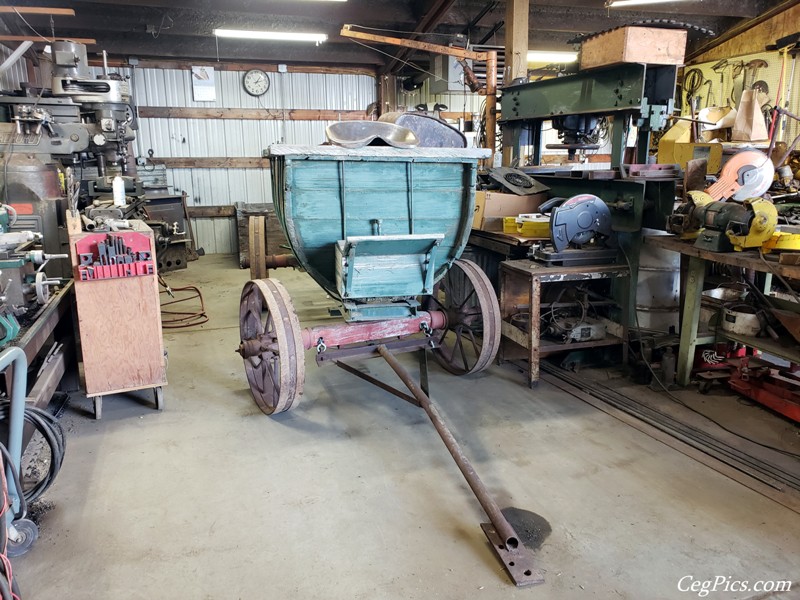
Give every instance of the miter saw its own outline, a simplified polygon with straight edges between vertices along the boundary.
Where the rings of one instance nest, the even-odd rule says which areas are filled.
[[[769,189],[773,182],[775,172],[773,163],[767,155],[757,150],[748,150],[739,152],[731,157],[723,167],[717,182],[706,188],[705,192],[715,201],[731,199],[740,201],[761,196]]]
[[[741,203],[716,201],[706,192],[694,191],[688,193],[688,201],[680,205],[668,219],[667,229],[685,239],[696,239],[695,246],[707,250],[721,252],[761,247],[772,238],[777,226],[777,210],[770,200],[759,198],[748,198]]]
[[[532,257],[549,265],[575,266],[582,265],[607,264],[616,262],[618,253],[616,246],[616,238],[612,229],[611,214],[608,205],[600,198],[591,194],[579,194],[568,199],[556,198],[549,200],[540,207],[540,211],[552,210],[550,222],[550,244],[537,247],[532,251]]]

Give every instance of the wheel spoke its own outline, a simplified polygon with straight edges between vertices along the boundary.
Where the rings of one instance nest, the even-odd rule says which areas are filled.
[[[461,333],[464,330],[461,327],[458,334],[458,344],[463,362],[465,371],[469,371],[469,367],[468,363]]]
[[[469,336],[475,352],[476,357],[480,357],[480,352],[479,345],[478,345],[473,331],[469,328],[466,330],[469,332]]]
[[[474,287],[472,290],[463,301],[458,306],[459,309],[463,308],[467,301],[474,296],[475,296],[476,292],[476,291]]]

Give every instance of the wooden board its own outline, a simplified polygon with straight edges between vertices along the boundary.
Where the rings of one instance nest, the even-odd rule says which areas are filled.
[[[683,30],[636,27],[623,27],[599,35],[584,41],[581,47],[580,68],[587,69],[615,64],[644,62],[659,65],[683,65],[687,40],[687,31]]]
[[[29,14],[55,16],[75,16],[75,9],[67,8],[35,7],[15,6],[0,6],[0,14]]]
[[[0,35],[0,42],[10,41],[17,42],[29,41],[36,42],[43,42],[42,38],[38,36],[12,35]],[[65,41],[70,41],[82,44],[91,45],[96,45],[96,40],[92,38],[71,38]],[[63,40],[66,38],[55,38],[55,41]]]
[[[236,207],[232,205],[209,205],[205,206],[191,206],[187,207],[189,218],[197,219],[198,218],[233,218],[237,215]]]
[[[85,380],[86,394],[90,397],[165,385],[167,384],[162,333],[158,283],[156,275],[74,282],[77,313]],[[78,265],[78,257],[74,250],[76,242],[90,234],[80,231],[79,222],[67,215],[72,266]],[[131,221],[135,230],[149,237],[151,250],[155,254],[152,230],[140,221]]]
[[[151,159],[154,164],[161,164],[170,169],[215,168],[231,169],[232,168],[255,169],[269,169],[269,159],[258,157],[155,157]]]
[[[233,62],[201,61],[146,59],[141,59],[137,64],[138,68],[149,69],[190,70],[194,66],[209,65],[217,71],[224,71],[245,72],[252,69],[259,69],[268,73],[279,73],[278,63],[252,62]],[[285,66],[288,73],[335,74],[376,76],[376,68],[369,66],[326,65],[305,65],[301,64],[295,65],[289,64]],[[127,59],[115,58],[108,58],[109,67],[131,67]],[[88,62],[90,66],[103,66],[103,59],[89,58]]]
[[[260,120],[286,120],[331,121],[354,120],[368,120],[364,110],[329,110],[307,109],[287,109],[267,108],[263,109],[241,108],[213,108],[191,107],[140,106],[139,111],[139,118],[160,118],[171,119],[175,118],[196,119]]]
[[[783,3],[768,10],[757,17],[748,21],[743,21],[704,44],[689,54],[692,63],[699,63],[718,60],[724,58],[729,60],[733,57],[763,52],[766,46],[774,43],[779,39],[797,32],[800,21],[800,5],[793,1],[793,6],[785,8],[787,3]]]

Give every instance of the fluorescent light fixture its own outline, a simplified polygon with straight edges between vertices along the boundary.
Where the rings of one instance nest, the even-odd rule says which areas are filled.
[[[606,0],[605,7],[608,8],[622,8],[630,6],[634,6],[665,3],[681,2],[687,0]]]
[[[279,41],[302,42],[313,42],[318,44],[327,40],[328,35],[317,33],[285,32],[269,31],[258,31],[227,29],[214,29],[213,34],[218,37],[229,38]]]
[[[528,51],[527,56],[527,61],[537,63],[568,63],[575,62],[578,57],[578,52],[544,51]]]

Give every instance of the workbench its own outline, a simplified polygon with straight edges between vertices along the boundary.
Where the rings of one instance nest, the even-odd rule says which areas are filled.
[[[677,384],[684,386],[689,384],[697,345],[708,344],[721,340],[735,341],[749,347],[755,348],[792,362],[800,363],[800,349],[796,343],[783,344],[768,338],[756,338],[725,331],[720,328],[708,335],[698,335],[700,308],[707,263],[714,262],[759,272],[766,273],[765,294],[768,294],[773,274],[800,280],[800,266],[780,264],[777,258],[779,254],[765,255],[763,261],[757,249],[741,252],[714,252],[694,247],[693,241],[684,241],[675,236],[645,236],[645,243],[667,250],[677,252],[689,258],[687,277],[684,291],[679,350],[677,362]]]
[[[27,393],[26,401],[35,407],[43,409],[47,407],[66,370],[67,360],[74,358],[73,331],[73,313],[74,293],[73,282],[70,280],[60,289],[52,293],[48,302],[37,311],[31,323],[23,328],[17,338],[9,344],[20,348],[25,353],[28,365],[32,365],[41,355],[43,359],[32,387]],[[8,397],[12,397],[13,365],[5,370],[6,393]],[[23,437],[23,452],[26,447],[34,431],[33,426],[26,422]],[[6,429],[2,428],[3,433],[0,439],[6,439]]]
[[[533,244],[540,241],[535,239],[497,232],[485,231],[473,228],[468,239],[468,245],[462,257],[476,263],[490,279],[495,290],[499,294],[500,287],[499,276],[499,267],[501,262],[505,260],[525,259],[528,255]]]
[[[623,355],[627,356],[627,323],[618,324],[605,321],[610,330],[605,339],[585,342],[559,343],[540,339],[541,298],[543,284],[575,282],[629,278],[630,272],[626,265],[573,266],[569,267],[557,266],[550,267],[527,259],[504,261],[500,264],[500,292],[501,332],[503,339],[498,357],[500,362],[512,360],[518,356],[507,344],[507,340],[527,350],[528,370],[528,385],[532,388],[538,384],[540,371],[540,358],[555,353],[623,344]],[[529,312],[528,327],[523,329],[510,321],[512,316]]]

